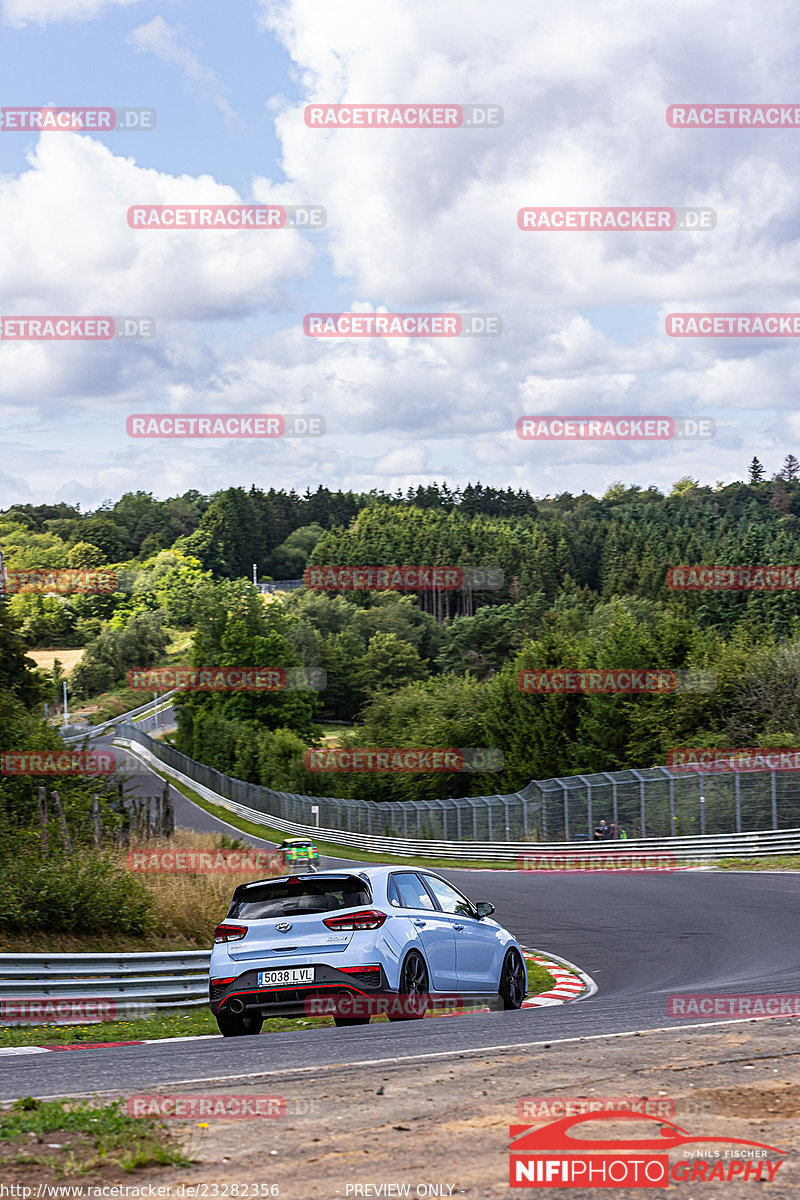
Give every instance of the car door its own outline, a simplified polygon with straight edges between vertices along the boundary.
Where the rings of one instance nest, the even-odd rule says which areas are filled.
[[[424,881],[443,913],[452,919],[456,943],[456,973],[458,990],[472,992],[496,992],[499,987],[501,946],[496,923],[486,918],[478,919],[474,906],[462,893],[445,881],[433,875],[423,874]]]
[[[453,917],[438,911],[430,895],[416,872],[400,871],[392,874],[388,882],[389,903],[409,921],[411,928],[409,932],[420,941],[430,974],[429,986],[432,990],[450,992],[456,988],[456,937]]]

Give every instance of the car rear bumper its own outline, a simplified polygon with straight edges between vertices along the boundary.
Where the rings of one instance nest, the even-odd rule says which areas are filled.
[[[315,963],[314,983],[264,988],[257,985],[258,969],[251,969],[238,976],[231,984],[209,989],[209,1006],[215,1016],[220,1012],[237,1012],[241,1015],[286,1016],[315,1015],[309,1001],[341,996],[356,997],[376,997],[391,991],[382,965],[378,971],[367,974],[347,973],[325,964]]]

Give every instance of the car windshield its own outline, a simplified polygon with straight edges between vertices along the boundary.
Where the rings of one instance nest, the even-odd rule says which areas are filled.
[[[371,901],[370,891],[365,881],[353,876],[341,876],[333,878],[322,878],[315,876],[308,878],[285,879],[248,886],[240,895],[235,896],[227,917],[251,920],[326,912],[368,905]]]

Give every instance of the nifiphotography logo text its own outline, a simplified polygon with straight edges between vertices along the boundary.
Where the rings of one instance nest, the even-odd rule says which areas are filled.
[[[732,1137],[696,1136],[668,1120],[626,1110],[585,1113],[561,1118],[543,1125],[510,1125],[510,1187],[668,1188],[671,1184],[739,1181],[772,1182],[785,1159],[772,1157],[788,1153],[768,1144]],[[629,1123],[630,1136],[597,1137],[598,1121],[615,1125]],[[670,1151],[678,1160],[670,1163]]]

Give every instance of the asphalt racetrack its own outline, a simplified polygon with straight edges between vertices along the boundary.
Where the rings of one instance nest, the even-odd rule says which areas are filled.
[[[564,957],[591,975],[599,991],[587,999],[556,1007],[405,1023],[290,1031],[243,1039],[204,1038],[154,1044],[0,1057],[0,1097],[73,1095],[204,1081],[229,1084],[237,1080],[256,1081],[287,1069],[406,1060],[652,1029],[679,1029],[706,1022],[677,1020],[667,1017],[667,997],[677,993],[800,993],[800,883],[796,874],[698,871],[640,875],[561,875],[477,870],[442,872],[474,899],[494,902],[497,919],[515,933],[523,945]],[[202,831],[227,828],[174,791],[177,825]],[[156,794],[163,781],[136,763],[137,792]],[[344,860],[328,859],[322,867],[340,865]]]

